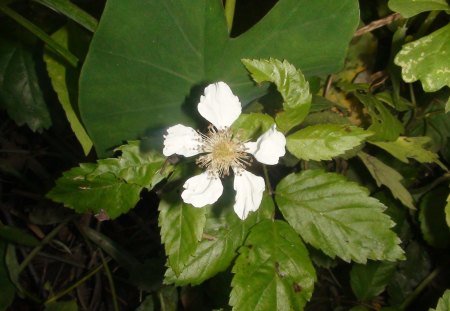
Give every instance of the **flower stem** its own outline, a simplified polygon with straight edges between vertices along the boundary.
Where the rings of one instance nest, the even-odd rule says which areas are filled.
[[[400,306],[400,310],[403,310],[407,308],[420,294],[433,280],[439,273],[440,271],[440,267],[438,267],[432,271],[415,289],[404,301]]]
[[[228,33],[231,33],[231,28],[232,30],[234,16],[236,0],[226,0],[225,5],[225,15],[227,23],[228,29]]]
[[[262,165],[263,167],[263,169],[265,181],[269,191],[269,194],[272,196],[274,192],[270,182],[270,180],[267,167],[266,165]]]

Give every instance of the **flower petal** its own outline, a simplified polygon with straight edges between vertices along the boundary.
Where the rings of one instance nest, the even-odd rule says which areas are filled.
[[[179,124],[178,124],[167,129],[167,135],[164,136],[164,146],[163,153],[166,157],[175,154],[182,155],[187,157],[199,154],[199,150],[198,146],[201,144],[202,138],[193,128],[189,127]]]
[[[205,89],[204,93],[201,97],[198,106],[198,110],[201,115],[218,129],[223,129],[226,127],[230,127],[234,121],[238,118],[242,110],[241,104],[237,96],[234,95],[228,85],[222,81],[217,83],[208,85]]]
[[[221,182],[219,178],[214,178],[210,176],[207,172],[202,173],[202,174],[192,177],[187,180],[183,186],[186,189],[182,192],[181,196],[184,202],[191,204],[195,207],[202,207],[206,205],[215,203],[221,195],[223,191],[223,187]]]
[[[276,130],[276,125],[273,125],[269,130],[259,137],[256,143],[256,149],[250,142],[245,145],[248,149],[248,152],[254,155],[256,160],[264,164],[273,165],[277,164],[280,157],[285,155],[285,151],[286,139],[284,135],[280,132]]]
[[[263,178],[255,175],[247,171],[243,170],[243,171],[235,174],[234,184],[234,188],[236,191],[236,201],[234,205],[234,210],[238,217],[244,220],[247,216],[250,211],[256,211],[259,207],[262,200],[263,193],[265,189],[265,184]]]

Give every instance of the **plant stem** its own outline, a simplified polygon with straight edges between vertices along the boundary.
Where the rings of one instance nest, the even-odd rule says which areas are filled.
[[[226,0],[225,7],[225,15],[227,23],[228,29],[228,33],[231,33],[233,22],[234,17],[236,0]]]
[[[112,275],[107,263],[105,259],[102,251],[100,249],[100,255],[106,276],[110,287],[113,303],[114,311],[118,311],[120,310],[118,304],[116,292],[114,283]]]
[[[273,193],[273,189],[271,185],[269,176],[268,171],[266,165],[262,165],[263,167],[263,169],[265,181],[269,191],[269,195],[271,195],[272,196],[274,192]]]
[[[440,271],[440,267],[436,267],[418,286],[415,289],[405,300],[400,306],[400,310],[403,310],[407,308],[420,294],[439,273]]]
[[[430,11],[428,15],[424,21],[421,25],[416,35],[415,36],[416,39],[418,39],[424,36],[427,31],[436,18],[440,12],[441,11]]]

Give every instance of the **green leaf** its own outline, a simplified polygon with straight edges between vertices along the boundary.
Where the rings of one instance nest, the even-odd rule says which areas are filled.
[[[287,137],[287,149],[296,157],[303,160],[330,160],[334,157],[342,155],[347,151],[359,146],[371,133],[367,132],[360,128],[353,126],[333,124],[319,124],[304,128],[292,134]]]
[[[400,13],[403,17],[408,18],[423,12],[435,10],[449,10],[450,7],[445,0],[390,0],[388,4],[389,8],[393,11]]]
[[[409,137],[399,136],[396,141],[386,142],[370,142],[373,144],[383,149],[388,152],[393,156],[403,162],[408,163],[408,158],[413,159],[421,163],[438,163],[442,168],[443,164],[439,160],[439,155],[429,150],[425,149],[425,146],[432,140],[428,137]]]
[[[218,0],[165,1],[135,0],[130,1],[110,0],[104,9],[100,23],[92,41],[80,81],[80,109],[83,120],[99,154],[103,155],[122,142],[144,134],[156,141],[162,141],[162,129],[177,123],[193,125],[192,117],[198,117],[195,107],[205,84],[217,81],[225,81],[244,104],[265,93],[267,89],[255,87],[240,60],[271,57],[288,60],[306,75],[319,75],[337,71],[342,67],[348,44],[359,21],[358,1],[352,0],[331,1],[327,0],[281,0],[251,29],[235,38],[229,38],[222,1]]]
[[[449,228],[450,228],[450,193],[447,198],[447,203],[445,209],[445,213],[446,217],[445,215],[446,222]]]
[[[358,93],[353,93],[361,102],[367,109],[369,114],[371,118],[372,124],[367,129],[375,133],[370,139],[370,141],[392,141],[397,139],[400,134],[404,132],[404,128],[402,124],[388,109],[384,104],[375,97],[371,95],[366,95]]]
[[[6,241],[16,243],[16,244],[28,246],[33,247],[40,245],[40,242],[33,236],[15,227],[3,225],[0,224],[0,238]]]
[[[265,132],[275,123],[274,119],[270,116],[266,114],[260,113],[251,113],[249,114],[241,114],[237,120],[232,124],[232,128],[242,141],[256,139]]]
[[[404,179],[403,176],[394,169],[376,158],[363,152],[359,152],[358,156],[363,162],[376,182],[378,187],[382,185],[388,187],[394,197],[398,199],[406,206],[411,209],[415,210],[413,199],[409,191],[405,188],[401,182]]]
[[[72,301],[68,301],[56,302],[46,305],[45,311],[78,311],[78,308],[76,300],[70,300]]]
[[[434,92],[446,85],[450,87],[450,23],[446,26],[441,28],[430,34],[415,41],[405,44],[395,58],[395,64],[402,67],[402,76],[404,81],[410,83],[420,80],[422,84],[423,88],[426,92]]]
[[[155,310],[153,298],[152,294],[150,294],[146,296],[144,300],[135,311],[153,311]]]
[[[6,247],[7,243],[1,240],[0,241],[0,311],[6,311],[11,304],[14,300],[15,294],[15,286],[11,283],[5,261],[6,251]]]
[[[309,112],[311,106],[312,96],[309,89],[309,85],[301,71],[297,69],[291,64],[285,60],[282,62],[276,59],[271,58],[258,60],[243,59],[242,61],[251,75],[254,81],[258,83],[267,82],[271,82],[275,84],[283,99],[283,105],[284,111],[277,114],[276,121],[278,126],[283,132],[287,132],[294,127],[300,124]]]
[[[173,166],[166,164],[166,158],[159,153],[152,151],[145,151],[141,150],[141,146],[139,141],[130,141],[125,145],[123,145],[115,149],[116,152],[120,152],[122,154],[117,158],[111,158],[100,160],[98,160],[98,167],[88,176],[91,178],[107,173],[112,173],[118,178],[122,179],[129,184],[133,184],[145,187],[150,190],[158,183],[169,175],[173,171]]]
[[[446,290],[441,298],[440,298],[436,307],[436,309],[431,309],[428,311],[446,311],[450,310],[450,290]]]
[[[266,220],[253,227],[244,245],[239,250],[239,255],[233,268],[232,292],[230,298],[230,303],[234,310],[303,310],[304,306],[311,297],[316,279],[315,271],[305,246],[294,230],[286,222]]]
[[[64,15],[73,20],[88,30],[94,32],[98,25],[98,21],[93,17],[89,14],[68,0],[33,0],[39,3],[56,11]]]
[[[388,262],[376,262],[370,261],[365,265],[357,264],[353,265],[350,274],[350,285],[356,297],[361,301],[369,300],[377,296],[383,292],[394,272],[396,267],[396,263]]]
[[[66,75],[68,70],[72,70],[72,68],[67,68],[67,65],[63,62],[50,51],[46,50],[43,58],[46,63],[48,72],[53,88],[57,94],[59,100],[65,113],[73,132],[82,146],[85,155],[87,155],[92,148],[93,144],[80,121],[73,107],[70,99]],[[53,34],[52,38],[57,42],[66,48],[68,48],[68,29],[65,26]]]
[[[419,212],[420,229],[426,242],[437,248],[447,248],[450,244],[450,229],[446,222],[445,208],[448,196],[448,186],[443,187],[441,186],[425,194],[420,201]]]
[[[66,172],[56,181],[56,185],[46,196],[56,202],[62,203],[67,207],[74,209],[78,213],[90,212],[99,213],[106,213],[109,218],[113,219],[133,208],[140,199],[141,186],[133,184],[129,184],[118,178],[113,173],[107,173],[99,175],[94,178],[90,179],[87,176],[95,170],[96,166],[93,164],[81,164],[80,167],[76,167]]]
[[[6,39],[2,35],[0,38],[0,104],[7,110],[9,117],[19,125],[27,124],[32,131],[39,131],[49,128],[51,124],[50,115],[41,90],[35,68],[35,63],[33,59],[32,51],[26,48],[21,44],[17,42],[13,43]]]
[[[383,213],[385,206],[375,199],[370,197],[367,190],[355,183],[347,181],[344,176],[334,173],[327,173],[320,170],[307,170],[297,174],[291,174],[284,178],[278,185],[275,198],[284,217],[306,242],[319,249],[332,258],[337,256],[346,261],[354,260],[359,263],[365,263],[368,259],[393,261],[403,258],[403,251],[399,246],[400,240],[390,229],[394,224],[388,216]]]
[[[180,275],[182,270],[196,249],[199,241],[201,240],[206,219],[205,213],[206,209],[202,208],[196,208],[181,201],[170,202],[168,198],[160,201],[159,208],[159,225],[161,228],[161,239],[164,244],[166,253],[168,257],[168,263],[176,275]],[[177,196],[178,194],[172,192],[172,198]]]

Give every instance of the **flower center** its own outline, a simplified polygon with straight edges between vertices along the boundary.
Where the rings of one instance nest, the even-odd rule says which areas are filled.
[[[238,172],[250,164],[251,158],[247,152],[244,143],[242,142],[234,136],[229,128],[218,130],[211,126],[210,126],[207,135],[201,134],[203,138],[203,143],[201,147],[201,151],[206,153],[198,158],[196,162],[200,167],[207,169],[208,173],[215,177],[222,177],[230,175],[230,168]]]

